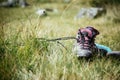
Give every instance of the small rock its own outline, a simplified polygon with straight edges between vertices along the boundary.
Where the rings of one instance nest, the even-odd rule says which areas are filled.
[[[74,18],[76,19],[74,20],[79,19],[85,17],[85,16],[91,19],[93,19],[102,14],[105,10],[102,8],[92,7],[90,8],[81,8],[81,9],[78,13]]]
[[[47,13],[45,9],[38,9],[36,12],[36,14],[40,15],[38,16],[43,16],[47,15]]]

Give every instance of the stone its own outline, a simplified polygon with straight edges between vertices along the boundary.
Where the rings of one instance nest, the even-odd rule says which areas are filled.
[[[74,18],[76,19],[74,20],[79,19],[86,17],[92,19],[96,18],[96,17],[101,15],[101,14],[105,12],[106,11],[102,8],[93,7],[89,8],[81,8],[81,9],[78,13]]]
[[[36,12],[36,14],[40,15],[38,16],[43,16],[47,15],[47,13],[45,9],[38,9]]]
[[[12,7],[21,6],[23,8],[29,5],[26,1],[27,0],[7,0],[7,1],[0,3],[0,7]]]

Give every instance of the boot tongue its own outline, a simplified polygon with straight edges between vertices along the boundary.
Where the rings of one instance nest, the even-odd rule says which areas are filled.
[[[92,38],[92,31],[86,28],[82,28],[84,29],[81,29],[81,33],[85,36],[88,36]]]
[[[88,29],[84,28],[78,31],[80,31],[80,34],[77,35],[81,35],[80,36],[78,40],[78,42],[82,48],[87,49],[91,48],[92,47],[91,43],[92,45],[92,32]],[[94,42],[93,41],[93,43],[94,43]]]

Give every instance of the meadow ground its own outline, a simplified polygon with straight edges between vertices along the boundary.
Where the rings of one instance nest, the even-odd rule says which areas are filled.
[[[94,61],[88,62],[84,60],[78,60],[72,51],[74,40],[60,41],[67,49],[67,50],[61,46],[61,45],[56,42],[48,42],[44,41],[36,40],[36,38],[50,38],[48,39],[54,38],[70,36],[76,36],[77,30],[84,27],[88,26],[92,26],[99,30],[101,34],[96,37],[96,42],[108,46],[113,50],[120,50],[120,39],[119,41],[120,35],[120,23],[118,22],[114,22],[106,15],[101,15],[103,16],[96,19],[88,19],[86,18],[78,20],[74,20],[74,17],[83,5],[77,4],[77,2],[67,4],[65,3],[37,3],[25,8],[0,8],[0,25],[1,31],[0,36],[1,34],[0,52],[1,50],[0,59],[0,80],[119,80],[120,78],[120,64],[119,60],[117,60],[110,58],[109,59],[105,57],[103,58],[99,58],[97,57],[92,60]],[[41,17],[36,14],[35,13],[38,8],[54,8],[58,10],[58,12],[54,13],[49,11],[47,16]],[[109,12],[106,14],[110,14]]]

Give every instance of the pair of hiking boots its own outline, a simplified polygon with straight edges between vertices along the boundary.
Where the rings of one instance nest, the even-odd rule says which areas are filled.
[[[92,27],[85,27],[87,28],[83,28],[79,29],[78,33],[77,34],[77,38],[76,36],[77,40],[74,46],[74,50],[77,56],[78,57],[82,57],[89,58],[96,55],[99,56],[112,56],[120,58],[120,51],[113,51],[108,47],[103,45],[97,44],[95,43],[95,39],[96,37],[99,33],[100,32],[96,29]]]

